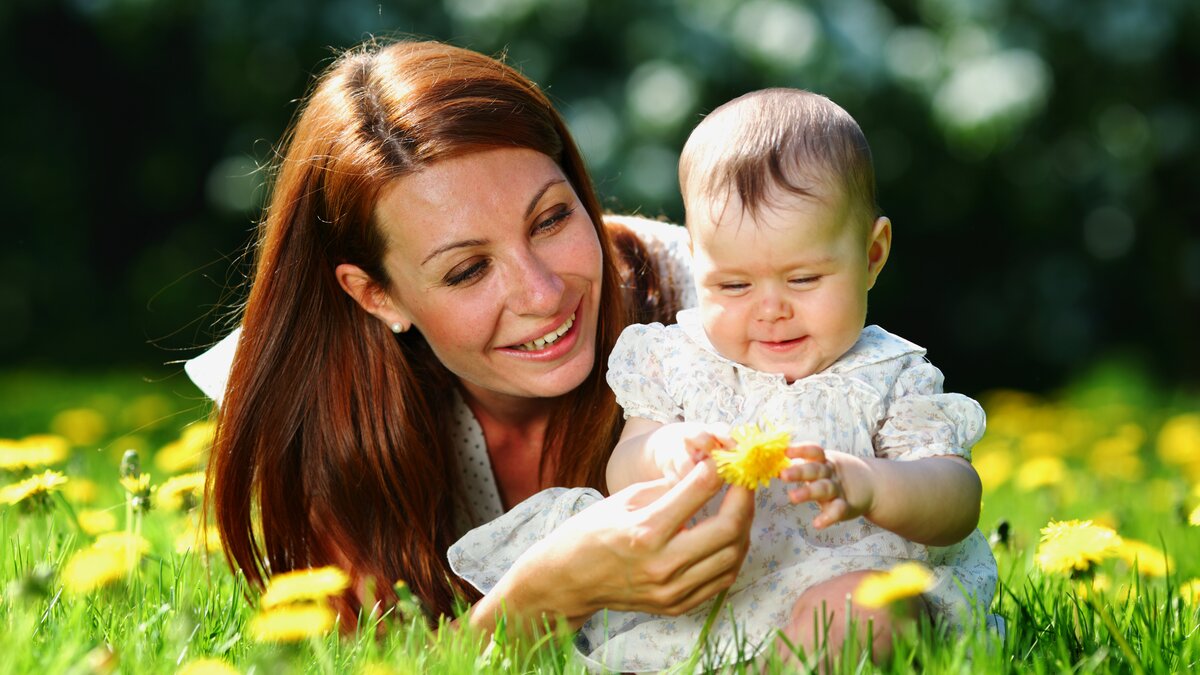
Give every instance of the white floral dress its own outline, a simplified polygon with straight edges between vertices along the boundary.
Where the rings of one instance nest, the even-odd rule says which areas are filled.
[[[608,379],[627,415],[659,422],[688,421],[736,424],[769,420],[788,427],[795,441],[814,441],[829,449],[858,455],[905,461],[940,455],[970,456],[969,449],[984,432],[984,414],[979,405],[968,397],[942,392],[942,373],[924,359],[925,350],[876,326],[866,327],[851,350],[826,370],[790,384],[780,375],[763,373],[721,357],[706,338],[696,310],[684,310],[673,327],[656,324],[632,326],[624,332],[610,358]],[[979,530],[955,546],[935,547],[916,544],[859,518],[818,531],[810,525],[818,510],[814,504],[790,505],[784,483],[775,481],[758,491],[749,553],[711,635],[727,664],[735,654],[749,655],[771,643],[776,629],[785,625],[796,598],[811,585],[852,571],[887,569],[902,561],[920,561],[932,568],[937,582],[925,596],[934,611],[952,625],[961,626],[970,620],[970,606],[988,607],[996,590],[997,568],[989,547]],[[555,488],[538,493],[499,518],[468,533],[448,551],[453,571],[486,593],[522,552],[564,521],[601,498],[594,490]],[[712,604],[706,603],[679,618],[613,611],[599,612],[580,629],[577,645],[593,664],[624,672],[662,670],[686,660]],[[719,494],[696,516],[699,520],[717,512]]]

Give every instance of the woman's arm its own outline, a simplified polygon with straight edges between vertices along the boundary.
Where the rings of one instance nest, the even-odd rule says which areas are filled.
[[[749,533],[754,509],[752,492],[731,486],[717,514],[687,529],[683,526],[723,485],[710,463],[701,463],[677,483],[665,479],[632,485],[567,520],[550,535],[524,553],[492,589],[470,610],[469,624],[490,633],[501,610],[505,612],[511,627],[518,623],[536,631],[545,616],[563,616],[572,628],[580,627],[591,615],[602,608],[676,615],[688,611],[733,583],[749,546]]]
[[[880,458],[863,458],[842,453],[827,452],[814,444],[789,448],[789,456],[801,460],[783,471],[783,479],[802,483],[788,492],[792,502],[815,501],[823,507],[813,523],[819,528],[860,516],[913,542],[928,545],[949,545],[962,540],[977,527],[980,513],[981,483],[977,473],[968,461],[953,455],[931,457],[910,461],[898,461]]]

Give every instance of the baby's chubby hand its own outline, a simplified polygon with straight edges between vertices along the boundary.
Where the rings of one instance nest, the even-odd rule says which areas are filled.
[[[689,473],[694,466],[707,460],[713,450],[733,446],[735,442],[729,437],[729,425],[682,422],[665,425],[652,434],[646,443],[651,447],[654,461],[661,471],[664,478],[678,480]]]
[[[810,501],[820,505],[820,511],[813,521],[814,528],[822,529],[839,522],[859,517],[869,512],[873,498],[869,482],[856,478],[864,474],[859,470],[857,458],[840,452],[828,451],[816,444],[806,443],[789,447],[786,452],[792,464],[781,472],[780,478],[786,482],[799,484],[788,489],[789,500],[795,504]]]

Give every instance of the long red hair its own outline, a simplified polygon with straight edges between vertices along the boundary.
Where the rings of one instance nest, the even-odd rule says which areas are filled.
[[[209,465],[209,500],[228,558],[258,588],[272,573],[327,564],[346,566],[355,580],[372,579],[378,600],[391,601],[391,584],[403,580],[433,613],[451,613],[456,596],[472,601],[477,594],[449,571],[444,552],[457,537],[455,518],[467,508],[449,436],[455,381],[416,331],[397,336],[358,306],[339,286],[333,271],[339,263],[356,263],[384,288],[390,283],[383,266],[384,242],[372,215],[383,186],[440,160],[494,147],[520,147],[540,151],[558,162],[595,224],[604,253],[596,365],[578,389],[555,400],[542,458],[542,471],[554,466],[554,485],[602,487],[604,465],[619,434],[621,416],[603,377],[608,354],[623,326],[654,313],[655,281],[629,232],[618,233],[617,257],[585,167],[561,117],[537,86],[508,66],[481,54],[439,43],[403,42],[382,46],[372,43],[342,55],[320,76],[283,143],[254,251],[255,269],[242,318],[242,332],[218,420],[216,439]],[[352,619],[359,599],[349,594],[339,608]],[[638,286],[634,303],[626,303],[630,285]]]

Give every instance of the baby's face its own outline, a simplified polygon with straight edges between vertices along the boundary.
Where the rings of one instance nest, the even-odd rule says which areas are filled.
[[[868,226],[839,194],[821,200],[792,194],[775,194],[771,205],[765,206],[752,219],[734,195],[725,209],[711,209],[704,200],[689,200],[688,226],[691,233],[695,275],[703,324],[710,341],[723,356],[763,372],[783,374],[789,383],[825,369],[852,347],[865,324],[867,295],[890,250],[890,223],[883,217]]]

